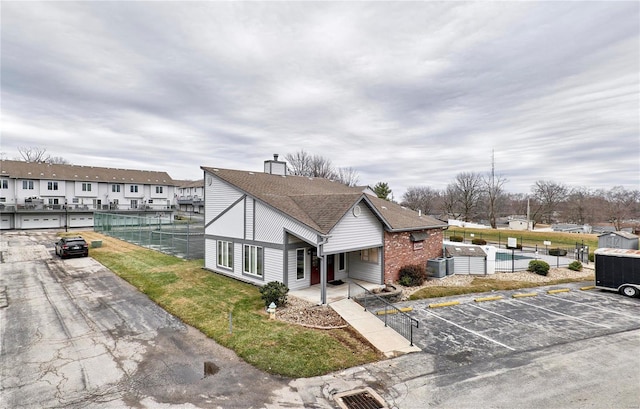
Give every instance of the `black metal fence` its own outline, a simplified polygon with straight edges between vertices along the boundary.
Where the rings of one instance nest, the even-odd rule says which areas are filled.
[[[378,317],[384,322],[385,326],[389,326],[405,338],[410,341],[410,346],[413,346],[413,328],[419,328],[419,321],[413,318],[398,308],[381,297],[373,293],[355,282],[349,281],[349,298],[353,300],[364,307],[365,311],[375,312]]]
[[[94,212],[94,231],[135,244],[186,259],[204,259],[204,226],[200,224],[182,223],[176,223],[172,220],[158,217],[144,217],[114,213]]]

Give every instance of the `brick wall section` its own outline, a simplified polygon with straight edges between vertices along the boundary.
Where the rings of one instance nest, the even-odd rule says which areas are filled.
[[[428,229],[430,230],[417,231],[412,233],[427,233],[428,237],[422,242],[413,243],[410,238],[412,232],[401,232],[397,233],[385,232],[384,251],[384,282],[386,283],[399,281],[399,271],[403,266],[413,264],[421,264],[426,267],[427,260],[442,256],[443,229]],[[422,244],[422,248],[415,248],[414,244]]]

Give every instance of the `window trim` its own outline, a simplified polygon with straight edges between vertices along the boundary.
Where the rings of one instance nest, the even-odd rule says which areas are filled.
[[[305,280],[306,276],[307,266],[307,261],[306,252],[307,252],[305,248],[299,248],[297,249],[296,250],[296,281],[300,281]],[[302,254],[302,277],[300,277],[299,272],[300,274],[299,255]]]
[[[234,254],[234,243],[229,241],[217,240],[216,263],[218,267],[226,269],[233,270]]]
[[[264,279],[264,248],[260,246],[253,245],[247,244],[243,244],[243,274],[256,278]]]
[[[378,264],[378,260],[379,252],[378,248],[368,248],[360,251],[360,258],[362,262],[364,262],[374,264]]]

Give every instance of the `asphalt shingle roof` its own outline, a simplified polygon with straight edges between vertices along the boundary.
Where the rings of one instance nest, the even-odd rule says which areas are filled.
[[[6,160],[0,161],[0,176],[6,176],[15,179],[34,179],[76,181],[91,181],[111,183],[161,184],[162,185],[175,185],[174,181],[166,172],[110,168],[74,165],[41,163]]]
[[[327,234],[355,204],[364,200],[389,231],[407,231],[446,227],[444,223],[428,216],[420,216],[415,212],[388,201],[363,193],[363,187],[350,187],[333,180],[290,175],[286,176],[255,172],[206,167],[202,166],[203,170],[220,179],[234,186],[249,195],[284,213],[323,234]]]

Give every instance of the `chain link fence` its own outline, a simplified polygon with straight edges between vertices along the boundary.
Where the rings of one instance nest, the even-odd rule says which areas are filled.
[[[177,222],[168,217],[154,216],[137,216],[118,213],[94,212],[94,231],[141,246],[186,259],[204,259],[204,226],[200,224]]]

